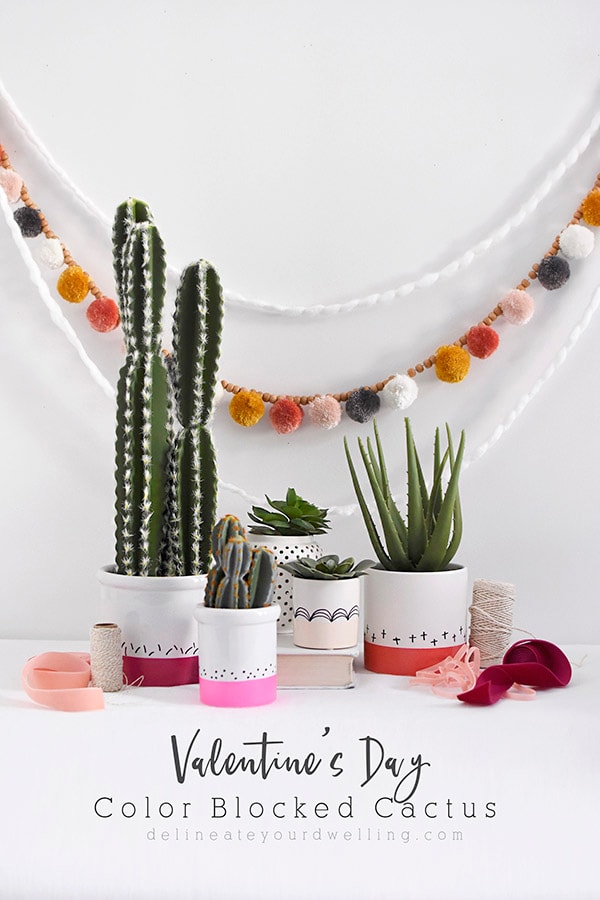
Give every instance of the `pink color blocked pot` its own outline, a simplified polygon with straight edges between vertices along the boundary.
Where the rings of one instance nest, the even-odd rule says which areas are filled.
[[[386,674],[415,676],[416,671],[434,664],[453,654],[467,641],[468,573],[466,568],[457,565],[441,572],[397,572],[374,568],[365,574],[364,656],[365,667],[371,671]]]
[[[354,647],[358,640],[361,586],[361,578],[341,580],[324,580],[293,577],[294,616],[293,624],[294,644],[300,647],[315,649],[340,649]]]
[[[206,582],[206,575],[188,575],[175,577],[131,576],[117,574],[109,567],[105,567],[97,573],[100,584],[100,614],[98,619],[119,625],[122,633],[123,668],[128,684],[139,680],[140,686],[171,686],[198,682],[197,632],[194,611],[197,604],[203,599]]]
[[[253,609],[226,609],[206,607],[203,602],[196,606],[195,615],[198,625],[199,686],[201,703],[222,707],[245,707],[269,704],[276,699],[277,677],[277,620],[281,610],[277,604]]]

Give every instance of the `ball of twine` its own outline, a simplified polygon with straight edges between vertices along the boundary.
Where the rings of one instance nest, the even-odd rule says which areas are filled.
[[[100,623],[93,626],[90,635],[90,658],[92,686],[101,688],[105,692],[116,692],[121,690],[123,685],[123,670],[121,640],[121,630],[116,624],[108,623]]]
[[[475,580],[473,586],[473,596],[470,608],[471,617],[469,643],[480,650],[482,667],[500,664],[510,643],[513,630],[513,612],[515,597],[515,588],[513,584],[483,580]]]

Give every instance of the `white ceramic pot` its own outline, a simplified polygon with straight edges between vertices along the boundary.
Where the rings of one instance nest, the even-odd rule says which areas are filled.
[[[438,662],[455,653],[458,648],[467,641],[468,573],[466,568],[457,565],[440,572],[396,572],[373,568],[365,574],[364,658],[366,668],[375,672],[400,675],[414,675],[416,671]]]
[[[168,686],[198,682],[197,632],[194,614],[195,607],[203,599],[206,582],[205,575],[172,577],[128,576],[115,573],[112,567],[105,567],[97,573],[100,584],[100,607],[98,621],[115,622],[122,631],[123,667],[128,684],[141,678],[141,686]]]
[[[293,592],[294,614],[293,624],[294,644],[300,647],[315,649],[338,649],[354,647],[358,640],[358,629],[360,608],[361,578],[333,580],[317,579],[308,579],[293,577]]]
[[[276,700],[277,677],[277,632],[276,625],[280,610],[277,604],[254,609],[232,609],[210,608],[201,603],[196,606],[195,614],[198,624],[199,680],[201,701],[207,705],[225,707],[242,707],[263,705]]]
[[[280,564],[304,557],[318,559],[325,553],[312,536],[294,536],[286,537],[253,534],[249,533],[246,538],[252,545],[265,547],[273,552],[276,562]],[[277,628],[280,633],[292,633],[293,627],[293,580],[291,575],[279,567],[276,573],[273,595],[273,602],[280,606],[281,612]]]

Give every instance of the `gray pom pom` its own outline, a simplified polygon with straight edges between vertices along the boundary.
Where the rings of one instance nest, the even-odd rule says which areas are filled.
[[[351,393],[346,402],[346,412],[349,418],[362,424],[370,420],[379,411],[380,405],[380,398],[378,394],[367,388],[361,388]]]
[[[539,283],[547,290],[554,290],[563,286],[569,278],[570,274],[570,267],[568,261],[561,257],[555,256],[551,256],[543,259],[540,264],[537,275]]]
[[[39,210],[25,206],[18,209],[14,212],[14,217],[24,238],[33,238],[39,235],[42,231],[42,223]]]

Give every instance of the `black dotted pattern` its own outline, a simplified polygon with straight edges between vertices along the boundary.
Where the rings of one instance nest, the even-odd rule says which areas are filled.
[[[208,680],[215,681],[240,681],[240,682],[265,678],[276,674],[276,663],[271,663],[266,666],[260,666],[251,670],[247,670],[209,669],[205,667],[200,667],[200,676]]]
[[[291,575],[278,567],[275,580],[273,598],[273,602],[279,604],[281,608],[281,613],[277,625],[278,632],[291,633],[293,629],[293,580]],[[302,546],[293,543],[293,537],[287,545],[275,547],[266,543],[272,551],[277,563],[285,563],[303,557],[318,559],[323,555],[323,550],[318,544],[314,543]]]

